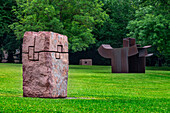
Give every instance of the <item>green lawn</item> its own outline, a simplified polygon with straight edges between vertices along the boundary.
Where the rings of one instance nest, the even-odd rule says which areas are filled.
[[[5,64],[1,63],[0,66],[0,112],[44,112],[42,113],[51,112],[84,112],[82,113],[91,112],[102,112],[106,113],[113,112],[139,112],[144,113],[157,112],[163,112],[167,113],[170,112],[170,67],[147,67],[146,74],[135,74],[137,73],[129,74],[111,74],[111,66],[84,66],[72,65],[69,67],[68,88],[68,97],[76,97],[79,99],[58,99],[36,98],[30,98],[22,97],[22,64]]]

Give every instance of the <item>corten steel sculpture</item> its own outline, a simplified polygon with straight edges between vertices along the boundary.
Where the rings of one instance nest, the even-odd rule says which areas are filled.
[[[80,65],[92,65],[92,59],[80,59],[79,64]]]
[[[68,69],[68,45],[67,36],[62,35],[57,33],[40,31],[41,32],[33,32],[29,31],[31,32],[25,32],[23,40],[22,56],[23,68],[23,96],[26,97],[35,97],[52,98],[62,97],[61,98],[67,97],[67,89]]]
[[[106,44],[102,44],[98,49],[99,54],[105,58],[110,58],[111,60],[112,69],[112,73],[145,73],[145,58],[154,54],[147,54],[147,48],[151,47],[152,46],[137,47],[136,43],[134,38],[126,38],[124,39],[123,40],[123,48],[112,48],[110,45]]]

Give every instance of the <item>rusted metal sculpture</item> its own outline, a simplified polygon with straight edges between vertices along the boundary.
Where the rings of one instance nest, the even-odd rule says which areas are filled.
[[[62,35],[57,33],[41,31],[42,32],[27,32],[24,34],[23,43],[22,53],[23,71],[23,96],[26,97],[39,97],[48,98],[67,97],[67,89],[68,69],[68,43],[67,36]]]
[[[92,65],[92,59],[80,59],[79,64],[80,65]]]
[[[140,45],[136,45],[136,42],[134,38],[126,38],[124,39],[123,40],[123,48],[112,48],[110,45],[106,44],[102,44],[98,49],[99,54],[103,57],[106,58],[110,58],[111,60],[112,69],[112,73],[145,73],[145,61],[146,57],[153,55],[154,54],[147,54],[147,48],[151,47],[152,46],[137,47]]]

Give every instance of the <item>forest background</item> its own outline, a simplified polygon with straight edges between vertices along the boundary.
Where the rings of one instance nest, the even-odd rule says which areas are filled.
[[[118,48],[122,47],[123,41],[122,39],[127,37],[136,38],[138,44],[145,45],[152,45],[152,49],[151,47],[148,51],[155,54],[146,60],[146,64],[149,66],[170,66],[170,34],[169,30],[170,26],[170,0],[1,0],[0,5],[0,62],[2,59],[2,51],[5,50],[8,52],[8,62],[14,62],[13,55],[17,49],[22,49],[22,41],[24,32],[29,31],[51,31],[66,35],[68,36],[69,46],[69,60],[70,64],[78,64],[80,58],[81,59],[87,58],[93,60],[93,64],[98,65],[106,65],[110,64],[110,60],[102,58],[97,52],[97,48],[102,44],[110,44],[114,48]],[[20,62],[21,60],[21,55],[20,56]]]

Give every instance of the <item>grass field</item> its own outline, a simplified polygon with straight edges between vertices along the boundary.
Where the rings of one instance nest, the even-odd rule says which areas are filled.
[[[1,63],[0,66],[0,112],[44,112],[42,113],[51,112],[84,112],[82,113],[91,112],[101,112],[105,113],[114,112],[134,112],[147,113],[154,112],[161,113],[166,113],[170,112],[170,67],[146,67],[146,74],[135,74],[137,73],[129,74],[115,74],[111,73],[111,66],[84,66],[72,65],[69,67],[68,88],[68,97],[77,97],[77,99],[58,99],[36,98],[28,98],[22,97],[22,64],[5,64]]]

